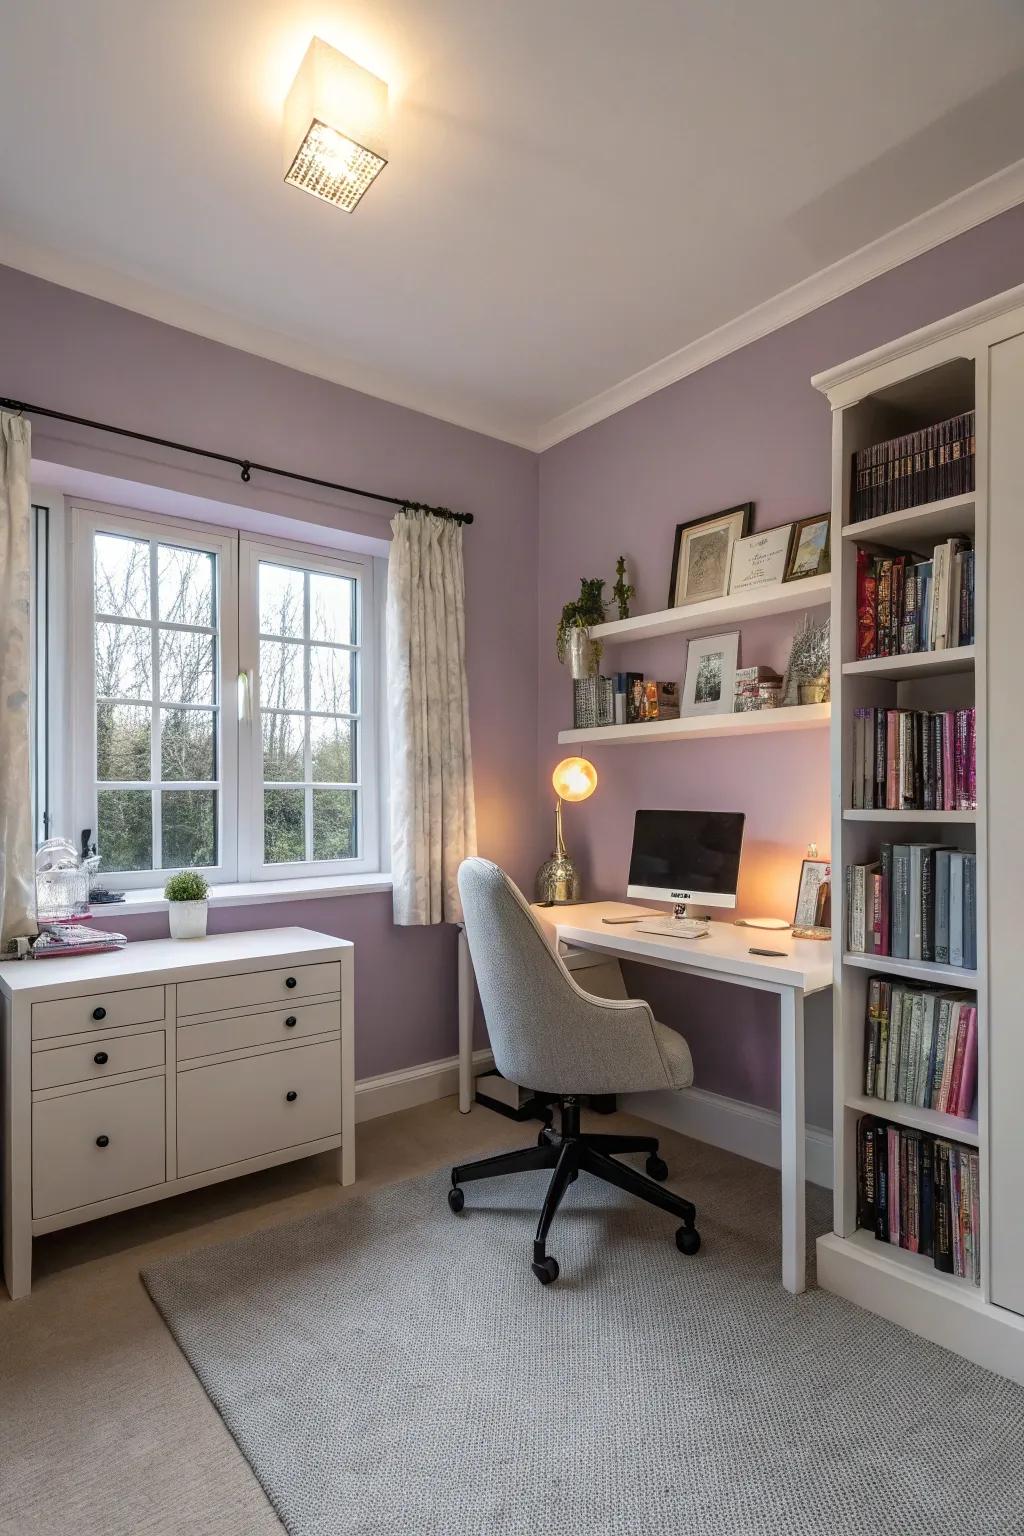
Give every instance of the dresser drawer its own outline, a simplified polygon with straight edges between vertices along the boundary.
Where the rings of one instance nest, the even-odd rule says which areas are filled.
[[[341,1133],[340,1042],[329,1041],[181,1071],[178,1076],[178,1177],[183,1177]]]
[[[32,1085],[35,1090],[83,1082],[163,1064],[165,1057],[165,1038],[163,1030],[119,1037],[104,1041],[34,1051],[32,1061]]]
[[[285,1001],[297,1001],[303,997],[322,996],[340,992],[340,965],[335,961],[239,974],[181,983],[177,989],[177,1012],[179,1017],[218,1012],[233,1008]]]
[[[178,1062],[250,1046],[263,1045],[306,1036],[340,1031],[340,1004],[337,1000],[283,1008],[179,1026],[177,1034]]]
[[[32,1039],[41,1039],[105,1027],[132,1025],[163,1020],[165,1008],[163,985],[75,997],[32,1005]]]
[[[37,1219],[158,1184],[165,1181],[165,1079],[161,1076],[127,1083],[110,1085],[34,1102],[32,1112],[33,1138],[33,1215]]]

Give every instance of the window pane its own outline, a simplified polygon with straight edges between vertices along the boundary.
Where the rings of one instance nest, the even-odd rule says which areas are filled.
[[[150,559],[148,541],[97,532],[94,543],[95,611],[115,616],[146,619],[150,618]]]
[[[310,647],[310,709],[315,712],[331,714],[350,712],[354,710],[353,674],[354,666],[354,653],[315,645]]]
[[[356,779],[356,725],[353,721],[313,716],[310,720],[311,750],[311,777],[314,781],[330,783],[350,783]]]
[[[317,860],[356,858],[356,790],[322,790],[314,789],[312,793],[313,808],[312,812],[313,858]]]
[[[160,672],[160,700],[187,703],[215,703],[214,636],[190,632],[160,629],[159,638]]]
[[[151,629],[135,625],[100,622],[95,625],[95,680],[97,696],[146,700],[152,697]]]
[[[260,633],[269,635],[302,639],[304,634],[304,577],[302,571],[260,562],[259,579]]]
[[[216,792],[212,790],[163,790],[161,794],[162,844],[162,864],[164,868],[187,867],[208,867],[217,863],[216,833]]]
[[[301,861],[305,859],[304,820],[305,791],[289,789],[266,789],[264,793],[264,832],[265,862],[280,863]]]
[[[163,780],[209,781],[217,778],[215,758],[215,716],[212,711],[192,709],[170,709],[161,711],[161,729],[160,748],[161,762],[160,775]]]
[[[303,648],[301,644],[272,641],[260,641],[260,670],[259,691],[261,710],[282,709],[301,710],[305,708],[303,677]]]
[[[151,713],[149,707],[98,703],[97,708],[96,730],[97,776],[98,780],[149,781],[151,774],[150,746],[151,730]]]
[[[214,608],[214,556],[210,553],[167,545],[159,545],[157,554],[159,618],[163,621],[212,627],[215,623]]]
[[[319,572],[310,572],[310,639],[340,643],[355,643],[355,583],[352,579],[332,576]]]
[[[153,865],[151,795],[149,790],[99,790],[97,844],[104,872],[125,872],[151,869]]]
[[[304,777],[304,750],[305,716],[265,710],[261,715],[264,761],[263,776],[266,781],[301,781]]]

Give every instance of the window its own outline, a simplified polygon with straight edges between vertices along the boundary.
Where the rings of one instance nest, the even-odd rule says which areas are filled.
[[[375,627],[373,560],[242,538],[235,534],[91,506],[71,506],[68,575],[75,603],[65,680],[74,736],[70,780],[63,807],[54,805],[43,784],[60,705],[54,697],[54,635],[48,636],[49,680],[37,736],[36,797],[45,803],[36,822],[77,842],[88,829],[112,885],[150,887],[184,866],[202,869],[211,883],[379,869],[373,658]],[[56,607],[53,582],[39,571],[40,606]]]

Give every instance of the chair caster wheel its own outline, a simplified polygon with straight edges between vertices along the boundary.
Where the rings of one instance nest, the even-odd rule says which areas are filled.
[[[699,1251],[701,1244],[700,1234],[694,1227],[680,1226],[677,1230],[675,1236],[676,1245],[680,1252],[688,1256],[693,1256]]]
[[[465,1198],[463,1190],[458,1187],[452,1187],[448,1192],[448,1202],[450,1210],[456,1214],[460,1213],[464,1208]]]
[[[654,1153],[649,1155],[646,1161],[646,1172],[649,1177],[659,1182],[663,1182],[667,1179],[669,1171],[667,1164],[658,1154]]]
[[[531,1265],[534,1274],[543,1285],[547,1285],[557,1280],[559,1273],[559,1267],[557,1261],[549,1255],[541,1262],[534,1261]]]
[[[547,1132],[551,1122],[547,1122],[543,1127],[539,1133],[537,1139],[537,1146],[544,1146],[548,1144],[547,1137]]]

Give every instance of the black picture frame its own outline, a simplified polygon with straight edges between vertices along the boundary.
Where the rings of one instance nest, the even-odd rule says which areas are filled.
[[[742,512],[743,516],[740,532],[737,537],[744,538],[749,535],[755,503],[751,501],[711,513],[705,514],[676,525],[667,608],[678,606],[675,599],[680,556],[684,532],[701,524],[713,522]],[[726,578],[726,592],[728,589],[728,572]]]
[[[782,579],[784,583],[803,580],[815,575],[828,573],[831,569],[830,530],[831,513],[824,512],[795,521],[792,525],[790,537]],[[825,540],[819,555],[818,565],[815,570],[798,573],[794,572],[794,564],[804,529],[822,524],[826,527]]]

